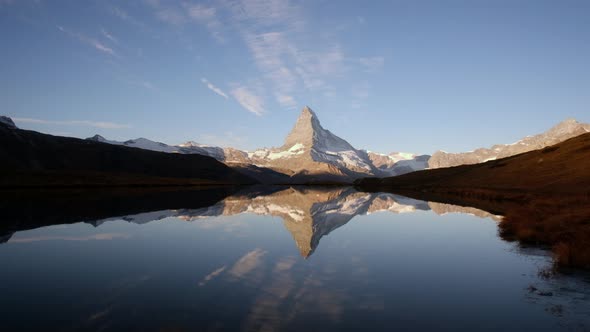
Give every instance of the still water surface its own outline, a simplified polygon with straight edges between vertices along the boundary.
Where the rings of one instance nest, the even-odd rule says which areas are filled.
[[[131,215],[116,215],[96,220],[81,215],[79,222],[18,231],[4,236],[0,249],[0,318],[5,331],[30,330],[113,330],[161,331],[178,330],[243,331],[420,330],[586,330],[590,328],[590,284],[585,274],[559,275],[546,279],[542,272],[551,267],[551,257],[544,250],[520,248],[497,237],[498,217],[477,209],[420,201],[391,194],[368,194],[350,189],[282,188],[263,193],[236,193],[211,206],[145,211]]]

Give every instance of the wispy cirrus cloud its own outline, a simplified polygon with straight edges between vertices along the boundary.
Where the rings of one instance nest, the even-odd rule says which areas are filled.
[[[18,123],[28,123],[46,125],[76,126],[82,126],[99,128],[104,129],[122,129],[131,128],[131,126],[129,125],[110,122],[97,121],[79,120],[67,120],[63,121],[59,120],[49,120],[30,118],[12,117],[13,120]]]
[[[365,68],[365,71],[372,72],[374,72],[380,70],[384,65],[385,60],[384,57],[380,56],[375,56],[373,57],[364,57],[359,59],[359,63]]]
[[[212,91],[226,99],[228,99],[229,98],[227,94],[219,88],[214,85],[205,78],[201,78],[201,82],[203,83]]]
[[[225,41],[222,35],[223,25],[217,16],[217,10],[215,7],[202,4],[197,4],[185,2],[179,4],[175,4],[171,2],[164,2],[157,0],[145,0],[145,3],[152,8],[157,19],[161,21],[172,25],[179,26],[193,22],[205,26],[216,40],[223,43]]]
[[[81,33],[68,30],[61,26],[56,26],[60,31],[70,36],[71,37],[76,39],[83,43],[88,45],[103,53],[116,57],[117,55],[114,50],[95,38],[89,37]]]
[[[217,16],[217,12],[216,8],[207,6],[200,4],[185,4],[184,7],[187,11],[188,17],[189,17],[196,22],[205,26],[216,40],[220,42],[224,42],[225,40],[222,35],[223,25]]]
[[[345,71],[344,56],[335,40],[323,40],[318,44],[318,37],[308,31],[309,21],[298,3],[287,0],[227,0],[224,7],[229,10],[232,23],[244,41],[256,65],[271,86],[272,94],[280,105],[287,108],[293,108],[297,103],[294,95],[303,89],[324,92],[334,90],[328,82],[332,77],[340,75]]]
[[[297,95],[306,92],[316,93],[322,96],[335,96],[337,91],[333,80],[344,78],[349,69],[367,71],[378,71],[383,65],[384,61],[383,57],[374,57],[347,59],[335,35],[330,33],[314,33],[314,22],[310,22],[302,3],[290,0],[219,0],[202,3],[185,2],[178,4],[157,0],[143,0],[159,20],[173,25],[200,24],[208,29],[213,38],[221,42],[233,33],[242,40],[255,66],[260,73],[260,83],[257,87],[242,81],[239,86],[232,89],[229,94],[233,97],[247,110],[258,115],[264,113],[265,106],[269,104],[268,96],[284,109],[294,109],[297,105]],[[358,23],[363,23],[364,19],[360,18]]]
[[[149,90],[156,91],[154,90],[158,90],[157,89],[154,84],[148,81],[142,81],[138,82],[139,85]]]
[[[172,7],[168,7],[166,8],[161,8],[156,11],[156,17],[161,21],[175,25],[181,25],[187,22],[187,18],[184,13],[180,10],[176,8]]]
[[[115,37],[109,32],[103,28],[101,28],[101,32],[104,37],[110,40],[110,41],[118,44],[119,43],[117,38]]]
[[[238,86],[231,90],[231,93],[238,103],[247,110],[259,116],[261,116],[265,112],[264,105],[264,98],[254,93],[248,88],[244,86]]]
[[[109,10],[111,14],[126,22],[141,28],[145,28],[145,24],[129,14],[126,11],[119,7],[115,6],[110,6]]]

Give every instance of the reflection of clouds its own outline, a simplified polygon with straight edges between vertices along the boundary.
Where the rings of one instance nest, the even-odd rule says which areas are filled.
[[[247,253],[238,260],[229,271],[229,274],[236,278],[242,278],[262,264],[261,258],[267,253],[263,249],[258,248]]]
[[[346,289],[329,289],[329,283],[322,282],[314,273],[302,273],[301,269],[306,269],[305,265],[297,264],[298,259],[292,256],[280,258],[272,267],[272,271],[268,274],[270,279],[258,279],[256,287],[260,287],[260,291],[251,308],[243,324],[244,330],[251,331],[276,331],[288,326],[296,326],[312,317],[320,315],[335,324],[341,323],[345,303],[351,298],[346,293]],[[373,309],[383,307],[378,298],[365,298],[362,303],[358,303],[359,307]]]
[[[293,311],[293,315],[298,314],[315,314],[320,313],[325,317],[329,319],[334,323],[338,323],[341,319],[344,308],[344,303],[347,299],[347,295],[341,290],[331,290],[317,287],[314,287],[314,281],[308,279],[304,285],[296,295],[295,307]]]
[[[250,331],[274,331],[278,330],[281,324],[285,319],[285,315],[281,309],[281,304],[288,301],[288,297],[295,287],[295,281],[291,271],[296,261],[295,257],[289,256],[280,259],[275,265],[272,272],[273,279],[267,286],[262,289],[261,294],[255,301],[245,322],[245,330]]]
[[[208,275],[204,277],[202,281],[199,282],[199,286],[203,286],[208,282],[222,273],[226,268],[225,264],[224,266],[221,267],[208,274]]]
[[[88,320],[91,321],[99,319],[105,316],[110,313],[111,309],[112,308],[108,308],[101,311],[95,313],[90,316]]]
[[[58,240],[67,241],[78,241],[101,240],[111,240],[119,238],[124,239],[130,238],[130,235],[121,233],[101,233],[88,236],[42,236],[22,238],[12,238],[7,242],[12,243],[26,243],[42,241]]]

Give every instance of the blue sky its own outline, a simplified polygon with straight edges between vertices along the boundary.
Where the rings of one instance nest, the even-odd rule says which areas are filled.
[[[117,140],[145,137],[171,144],[192,140],[207,144],[251,149],[281,145],[303,106],[308,105],[317,112],[323,126],[358,147],[380,152],[405,151],[430,154],[438,149],[460,151],[512,141],[545,130],[569,116],[590,123],[590,1],[320,1],[254,0],[168,1],[54,1],[0,0],[0,114],[11,116],[21,128],[82,138],[98,134]]]

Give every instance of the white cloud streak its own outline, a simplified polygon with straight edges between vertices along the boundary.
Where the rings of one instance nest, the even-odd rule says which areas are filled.
[[[236,278],[242,278],[254,270],[261,266],[263,256],[267,253],[264,249],[257,248],[243,255],[232,267],[228,272],[231,275]]]
[[[80,33],[68,30],[61,26],[56,26],[59,30],[73,38],[77,39],[81,42],[85,44],[89,45],[93,47],[97,50],[106,54],[113,56],[117,56],[114,50],[96,39],[92,38]]]
[[[219,88],[214,85],[207,80],[206,78],[202,78],[201,81],[202,82],[212,91],[226,99],[228,99],[229,98],[227,94]]]
[[[225,271],[226,267],[225,265],[217,269],[210,273],[201,280],[198,285],[201,286],[203,286],[207,284],[207,283],[215,278]]]
[[[258,96],[253,93],[246,87],[242,86],[239,86],[231,90],[232,96],[237,100],[239,104],[247,110],[259,116],[261,116],[265,112],[264,105],[264,100],[262,97]]]
[[[12,117],[13,120],[18,123],[28,123],[46,125],[76,126],[82,126],[99,128],[104,129],[119,129],[132,128],[128,125],[109,122],[94,121],[82,120],[69,120],[65,121],[55,120],[49,120],[30,118],[26,118]]]
[[[105,38],[109,39],[110,41],[118,44],[118,39],[115,37],[113,35],[103,28],[102,27],[101,32]]]

